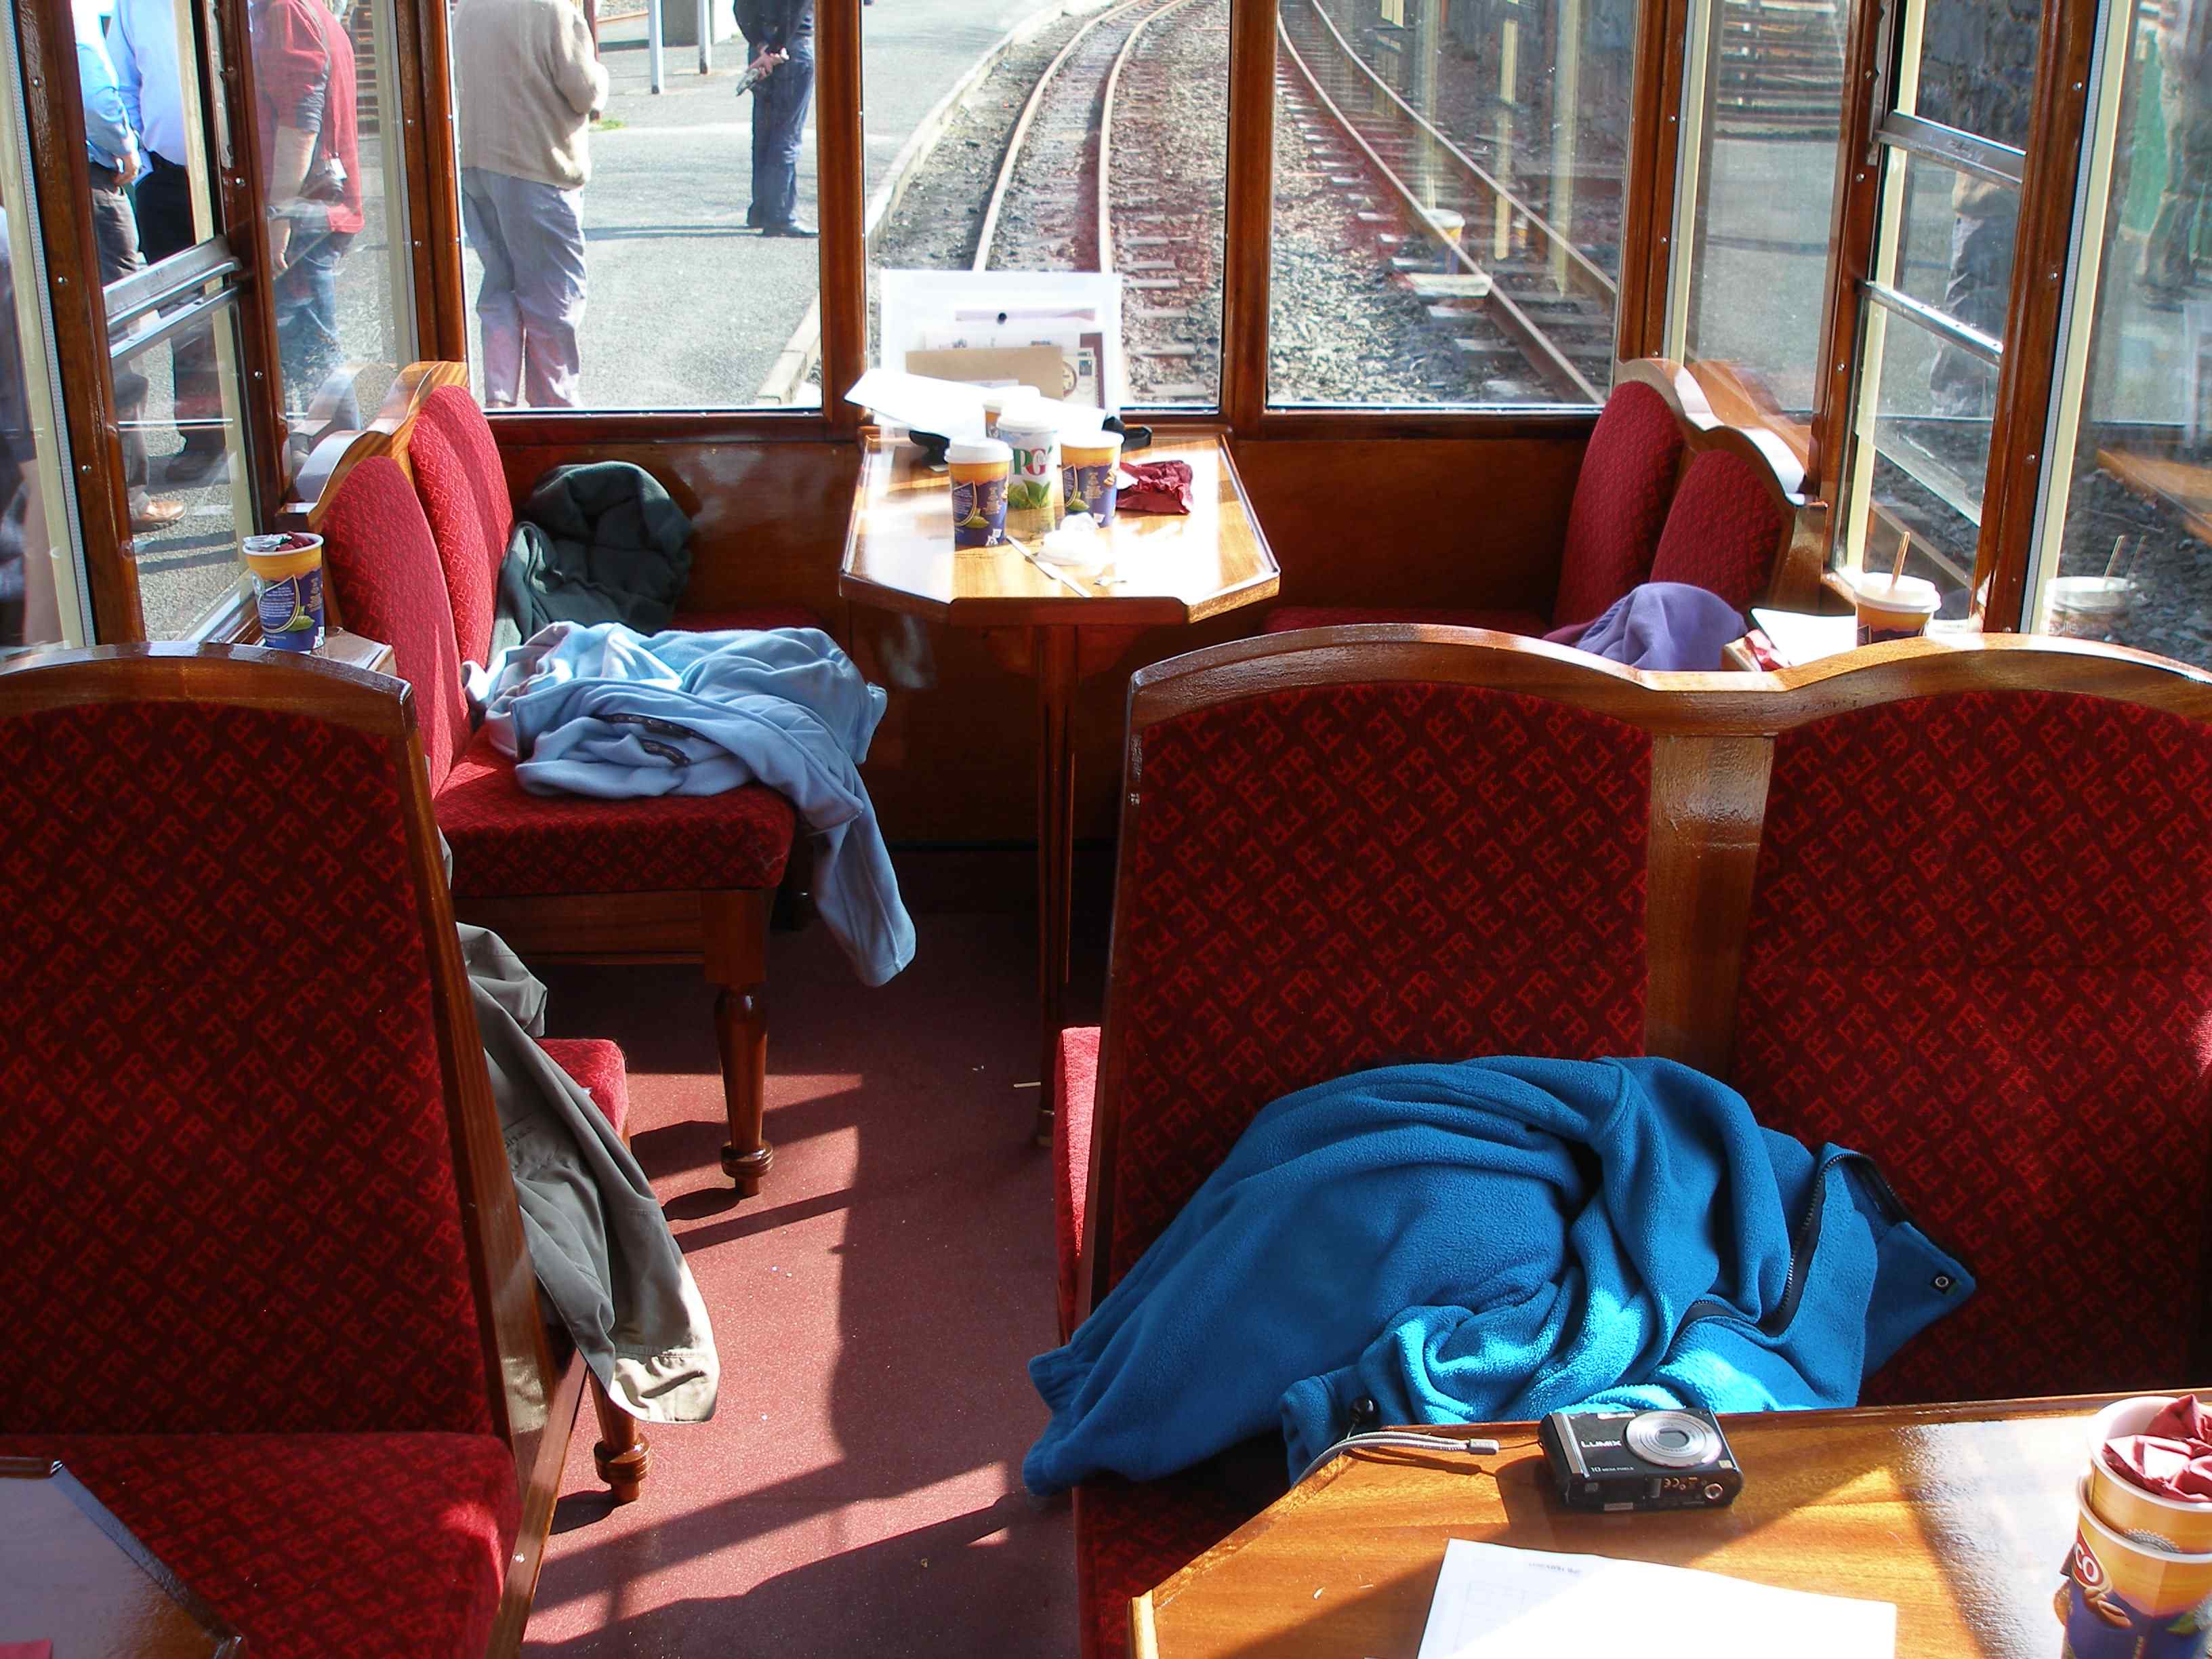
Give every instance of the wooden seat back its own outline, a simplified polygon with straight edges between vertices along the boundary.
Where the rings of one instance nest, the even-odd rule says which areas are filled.
[[[15,1179],[0,1216],[0,1304],[18,1359],[0,1383],[0,1432],[203,1433],[447,1431],[498,1433],[514,1449],[526,1504],[525,1608],[551,1492],[530,1513],[531,1474],[547,1430],[556,1368],[542,1321],[433,827],[411,695],[402,682],[320,660],[237,647],[133,646],[37,653],[0,669],[0,837],[10,866],[0,902],[11,1017],[0,1028],[0,1146]]]
[[[1131,688],[1114,933],[1085,1218],[1083,1307],[1111,1287],[1269,1098],[1327,1074],[1395,1058],[1650,1052],[1733,1080],[1772,1126],[1863,1149],[1889,1167],[1907,1204],[1982,1266],[1982,1288],[1951,1339],[1902,1357],[1893,1386],[1913,1396],[2174,1382],[2206,1358],[2206,1187],[2212,1154],[2212,677],[2120,648],[2005,637],[1888,645],[1776,676],[1643,674],[1537,642],[1403,624],[1317,630],[1224,645],[1141,670]]]

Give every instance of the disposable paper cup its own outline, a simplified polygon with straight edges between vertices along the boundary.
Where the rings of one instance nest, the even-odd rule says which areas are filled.
[[[1008,496],[1007,530],[1016,536],[1034,539],[1058,527],[1063,515],[1063,488],[1058,424],[1024,411],[1010,410],[1002,415],[999,435],[1012,452]]]
[[[1118,492],[1119,459],[1123,441],[1120,434],[1103,432],[1064,437],[1062,453],[1063,504],[1066,514],[1089,513],[1102,526],[1113,521]]]
[[[2050,583],[2047,593],[2047,632],[2063,637],[2101,640],[2125,625],[2131,612],[2136,596],[2136,585],[2129,579],[2097,576],[2057,577]]]
[[[946,447],[955,549],[994,547],[1005,541],[1012,451],[1006,444],[993,438],[956,440]]]
[[[2080,1659],[2203,1659],[2212,1644],[2212,1553],[2182,1553],[2157,1550],[2133,1542],[2109,1527],[2090,1509],[2086,1478],[2077,1485],[2077,1536],[2068,1563],[2063,1602],[2067,1652]]]
[[[2184,1553],[2212,1553],[2212,1503],[2190,1504],[2147,1492],[2110,1468],[2102,1455],[2107,1441],[2142,1432],[2160,1411],[2173,1402],[2171,1396],[2140,1396],[2116,1402],[2098,1413],[2091,1425],[2087,1498],[2093,1512],[2106,1524],[2136,1544]]]
[[[1433,208],[1426,210],[1426,216],[1432,229],[1442,243],[1438,269],[1448,275],[1458,267],[1453,252],[1462,245],[1465,225],[1464,216],[1457,211],[1447,209]]]
[[[246,537],[240,546],[253,585],[263,645],[271,648],[311,653],[325,641],[325,618],[321,537],[306,532],[297,532]]]
[[[1863,572],[1856,578],[1856,641],[1861,646],[1922,635],[1941,603],[1935,584],[1921,577],[1902,576],[1893,579],[1887,573]]]
[[[1018,408],[1021,404],[1041,401],[1042,394],[1037,387],[1024,385],[1007,387],[986,388],[981,395],[986,436],[1000,438],[999,428],[1002,416],[1007,410]]]

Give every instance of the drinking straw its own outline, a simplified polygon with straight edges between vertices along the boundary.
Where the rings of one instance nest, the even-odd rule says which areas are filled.
[[[1907,531],[1901,533],[1900,539],[1890,574],[1889,586],[1893,590],[1901,578],[1905,561],[1911,544],[1911,532]]]
[[[2124,533],[2116,536],[2112,555],[2106,568],[2102,580],[2111,581],[2114,577],[2120,561],[2125,538]]]

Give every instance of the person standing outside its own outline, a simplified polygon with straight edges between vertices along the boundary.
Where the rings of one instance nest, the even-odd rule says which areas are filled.
[[[251,0],[248,11],[269,216],[269,251],[276,337],[289,409],[303,409],[343,356],[337,332],[336,274],[363,222],[356,135],[356,77],[352,42],[323,0]]]
[[[97,0],[73,0],[73,20],[88,155],[91,213],[103,287],[144,267],[135,211],[126,189],[141,169],[137,136],[131,125],[102,36]],[[149,388],[145,378],[132,368],[118,367],[113,377],[128,496],[130,526],[134,532],[156,532],[177,524],[184,516],[185,504],[173,498],[154,499],[148,491],[149,465],[143,430],[143,408]]]
[[[487,406],[568,407],[578,404],[580,362],[577,333],[584,311],[586,276],[580,198],[589,175],[587,124],[605,103],[609,80],[594,52],[589,25],[577,0],[460,0],[449,27],[458,83],[459,141],[464,224],[484,269],[477,303],[482,339]]]
[[[751,199],[746,222],[769,237],[815,237],[818,232],[797,217],[797,163],[814,82],[813,0],[733,0],[734,17],[752,55],[752,64],[766,76],[753,89]]]
[[[2156,25],[2160,81],[2159,96],[2166,137],[2166,172],[2156,216],[2142,249],[2137,279],[2148,306],[2159,310],[2178,310],[2196,279],[2195,255],[2201,224],[2212,186],[2212,0],[2160,0]]]
[[[106,40],[128,125],[141,138],[145,167],[136,188],[137,227],[143,258],[155,264],[198,243],[191,177],[185,164],[191,155],[173,0],[118,0]],[[197,483],[216,468],[225,454],[224,423],[211,330],[205,326],[187,331],[173,346],[174,410],[183,448],[167,462],[166,477],[173,483]]]

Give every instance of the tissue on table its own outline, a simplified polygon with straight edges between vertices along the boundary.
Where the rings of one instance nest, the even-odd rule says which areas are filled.
[[[1037,544],[1036,557],[1048,563],[1087,574],[1103,568],[1112,556],[1110,544],[1094,519],[1087,514],[1067,514],[1059,528],[1045,534]]]

